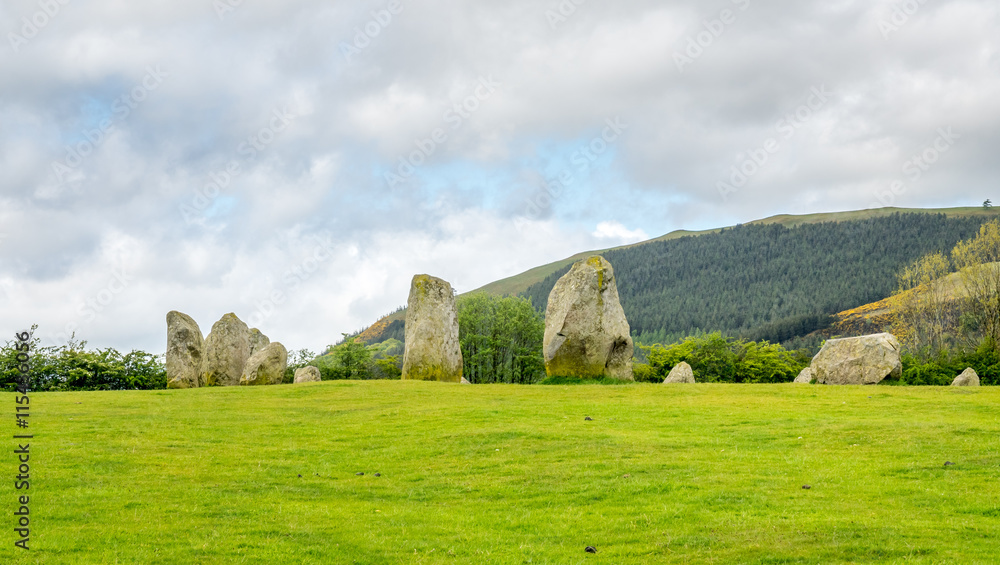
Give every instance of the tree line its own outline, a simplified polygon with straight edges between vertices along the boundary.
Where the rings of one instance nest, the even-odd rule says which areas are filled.
[[[773,342],[785,342],[810,333],[829,323],[828,315],[889,296],[896,287],[896,275],[905,265],[930,252],[946,252],[962,239],[975,235],[983,220],[974,216],[950,218],[943,214],[898,213],[885,217],[851,221],[809,224],[791,228],[780,225],[742,225],[715,233],[647,243],[603,254],[614,267],[622,306],[638,343],[669,343],[693,334],[714,332]],[[527,289],[523,295],[544,311],[548,295],[558,278],[568,272],[568,265]]]

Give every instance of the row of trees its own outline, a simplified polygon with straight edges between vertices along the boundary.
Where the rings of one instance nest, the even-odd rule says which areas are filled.
[[[65,345],[41,347],[39,338],[33,336],[37,326],[32,326],[31,331],[30,387],[32,391],[103,390],[144,390],[165,388],[167,381],[165,369],[162,357],[138,350],[122,353],[112,348],[87,351],[85,341],[76,341],[73,337]],[[0,390],[11,391],[15,389],[20,375],[13,341],[8,341],[0,349]]]
[[[937,252],[925,255],[902,270],[897,277],[898,286],[894,298],[896,306],[892,330],[904,343],[908,350],[921,359],[939,358],[942,353],[977,350],[982,345],[997,352],[1000,347],[1000,221],[994,220],[982,225],[976,236],[958,242],[948,253]]]
[[[942,214],[902,213],[866,220],[820,223],[788,228],[781,225],[744,225],[711,234],[647,243],[604,253],[605,258],[614,265],[623,310],[640,343],[666,343],[677,341],[700,330],[784,343],[823,327],[829,315],[889,296],[897,286],[896,273],[925,254],[951,250],[958,241],[975,235],[983,221],[983,217],[949,217]],[[568,270],[567,266],[526,290],[524,295],[543,310],[555,281]]]
[[[670,345],[641,346],[649,364],[634,364],[635,380],[649,382],[661,382],[673,367],[682,362],[687,362],[692,368],[698,382],[754,383],[778,383],[791,381],[812,361],[807,353],[800,351],[789,351],[779,344],[773,344],[766,341],[757,342],[724,336],[719,332],[691,337]]]
[[[545,377],[545,370],[542,349],[544,333],[544,318],[532,305],[530,300],[519,297],[501,297],[485,293],[475,293],[459,298],[457,304],[460,342],[463,358],[463,374],[471,383],[533,383]]]

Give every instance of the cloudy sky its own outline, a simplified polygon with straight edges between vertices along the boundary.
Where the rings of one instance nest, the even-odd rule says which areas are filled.
[[[63,343],[69,331],[99,348],[165,350],[165,312],[175,309],[193,315],[204,331],[230,310],[291,349],[319,349],[404,303],[412,274],[430,272],[463,291],[584,250],[633,242],[679,229],[719,227],[781,213],[809,213],[894,205],[912,207],[977,205],[990,196],[1000,201],[1000,5],[994,0],[818,1],[474,0],[320,1],[316,0],[3,0],[0,8],[0,210],[0,332],[6,337],[35,322],[46,344]]]

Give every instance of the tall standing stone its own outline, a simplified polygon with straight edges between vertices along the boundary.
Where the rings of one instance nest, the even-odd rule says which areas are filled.
[[[239,384],[244,386],[273,385],[282,383],[287,366],[287,350],[280,342],[274,342],[253,353],[248,360],[243,370]]]
[[[439,381],[459,383],[462,379],[463,361],[459,341],[459,331],[454,293],[450,284],[441,279],[422,274],[413,276],[408,300],[405,324],[405,343],[402,379]]]
[[[613,266],[601,256],[594,256],[574,264],[569,272],[558,280],[550,293],[546,310],[543,349],[546,371],[549,376],[572,376],[588,378],[610,377],[622,380],[633,380],[632,371],[633,344],[627,319],[620,304]]]
[[[251,332],[247,325],[232,313],[228,313],[214,324],[205,342],[204,386],[234,386],[239,385],[243,370],[250,356],[251,346]]]
[[[202,371],[202,367],[204,360],[204,338],[198,325],[190,316],[176,311],[171,311],[166,316],[167,328],[166,373],[168,381],[167,388],[193,388],[204,386]]]

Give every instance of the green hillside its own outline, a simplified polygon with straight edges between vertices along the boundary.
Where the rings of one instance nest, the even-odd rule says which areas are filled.
[[[997,216],[996,212],[978,207],[928,209],[898,208],[889,207],[874,209],[802,215],[778,215],[750,222],[743,225],[781,225],[790,228],[808,224],[861,220],[885,217],[897,213],[932,214],[944,214],[950,218],[959,218],[974,217],[986,220]],[[492,282],[473,291],[482,291],[503,295],[511,295],[522,294],[532,285],[540,282],[553,273],[593,254],[601,254],[611,250],[625,249],[656,242],[717,233],[724,227],[700,231],[677,230],[656,238],[638,243],[614,248],[585,251],[564,259],[536,267],[519,274]]]
[[[609,249],[586,251],[488,284],[471,292],[529,296],[537,307],[544,308],[551,286],[574,262],[599,252],[614,264],[625,311],[632,326],[647,341],[679,337],[696,330],[723,330],[750,334],[756,338],[780,341],[815,330],[827,322],[826,315],[884,298],[893,290],[895,273],[903,265],[930,251],[949,249],[959,239],[971,236],[981,223],[998,216],[998,212],[977,207],[938,209],[912,209],[890,208],[803,215],[778,215],[737,226],[700,231],[679,230],[644,242]],[[371,344],[392,337],[401,340],[405,309],[377,321],[362,337]],[[769,237],[783,241],[779,250]]]
[[[929,252],[950,250],[958,240],[973,236],[981,225],[983,217],[896,213],[886,216],[818,223],[774,223],[737,226],[710,235],[653,242],[631,248],[611,250],[602,254],[614,265],[623,308],[633,331],[645,342],[668,342],[695,332],[720,330],[730,334],[754,333],[753,338],[780,342],[821,328],[827,315],[887,297],[896,287],[896,274],[906,265]],[[568,268],[559,269],[523,293],[542,309],[554,283]]]

